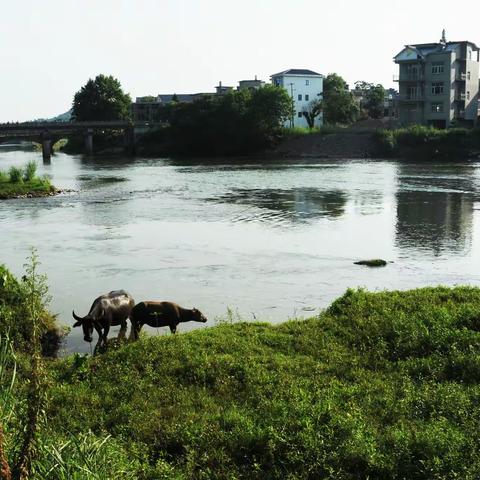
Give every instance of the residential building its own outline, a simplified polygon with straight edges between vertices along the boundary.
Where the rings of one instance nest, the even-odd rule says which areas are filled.
[[[289,69],[271,76],[271,80],[273,84],[285,88],[292,99],[294,107],[294,116],[284,124],[288,127],[308,127],[308,123],[304,115],[304,111],[308,111],[310,103],[315,100],[322,98],[323,92],[323,75],[307,69]],[[323,115],[321,114],[315,120],[315,126],[321,126],[323,122]]]
[[[133,120],[136,122],[143,122],[156,123],[161,121],[160,111],[163,106],[175,101],[191,103],[196,99],[206,96],[211,96],[215,93],[175,94],[161,94],[154,96],[137,97],[135,101],[131,105]]]
[[[243,80],[239,81],[239,85],[236,89],[240,91],[243,90],[256,90],[261,88],[265,86],[265,82],[257,79],[256,75],[254,80]]]
[[[399,82],[399,120],[402,125],[419,124],[430,125],[440,128],[446,128],[454,124],[476,125],[478,118],[479,96],[479,49],[473,42],[467,41],[446,42],[444,31],[439,43],[408,45],[393,59],[399,66],[399,75],[393,79]]]
[[[220,81],[218,86],[215,87],[217,96],[218,95],[223,95],[228,93],[234,90],[234,87],[230,86],[226,86],[222,85],[222,82]]]

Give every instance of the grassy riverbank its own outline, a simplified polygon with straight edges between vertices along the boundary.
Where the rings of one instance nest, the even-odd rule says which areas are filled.
[[[435,128],[417,125],[412,127],[389,130],[378,130],[375,135],[375,155],[380,157],[413,159],[418,160],[464,160],[472,156],[478,156],[480,152],[480,129],[471,130],[458,128],[440,130]]]
[[[93,358],[77,355],[45,364],[45,414],[39,433],[40,447],[34,464],[38,471],[54,468],[57,476],[35,476],[43,478],[77,478],[212,479],[405,479],[475,479],[480,475],[480,443],[478,439],[480,388],[480,289],[461,287],[451,289],[439,287],[400,292],[371,293],[363,291],[349,291],[318,317],[274,326],[262,323],[229,323],[174,336],[146,337]],[[15,421],[4,422],[7,426],[7,458],[14,456]],[[16,392],[21,403],[27,383],[22,374],[26,362],[21,360]],[[78,473],[85,465],[87,456],[91,473]]]
[[[51,183],[49,177],[37,177],[36,172],[37,168],[36,163],[32,161],[22,168],[15,167],[11,167],[8,172],[0,171],[0,199],[5,199],[23,197],[47,196],[55,193],[56,189]]]

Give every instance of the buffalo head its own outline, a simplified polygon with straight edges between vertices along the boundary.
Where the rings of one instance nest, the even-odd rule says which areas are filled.
[[[191,310],[192,314],[192,320],[195,321],[205,323],[208,321],[206,317],[198,310],[199,309],[194,308]]]
[[[77,327],[82,326],[84,337],[85,342],[91,342],[93,338],[93,334],[94,326],[96,322],[92,317],[88,315],[82,318],[77,315],[72,311],[73,316],[76,321],[72,327]]]

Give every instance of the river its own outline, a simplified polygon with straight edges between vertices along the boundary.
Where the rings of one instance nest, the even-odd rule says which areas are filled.
[[[51,308],[62,324],[72,325],[71,311],[84,316],[96,295],[123,287],[138,300],[171,300],[187,307],[198,307],[209,319],[208,326],[223,318],[278,322],[315,315],[350,287],[365,287],[371,290],[412,288],[430,285],[480,284],[480,163],[415,165],[389,161],[307,160],[258,162],[194,162],[163,159],[95,158],[57,154],[44,166],[40,153],[0,148],[0,170],[37,160],[39,174],[49,174],[55,186],[76,191],[49,198],[0,201],[0,263],[5,263],[12,272],[20,276],[31,246],[37,247],[53,298]],[[88,349],[77,328],[70,335],[66,349],[83,352]],[[358,259],[383,258],[391,262],[384,268],[373,269],[352,264]],[[180,331],[198,328],[201,324],[181,324]]]

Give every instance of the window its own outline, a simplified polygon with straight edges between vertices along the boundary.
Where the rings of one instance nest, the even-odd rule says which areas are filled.
[[[298,117],[300,118],[303,117],[303,114],[300,110],[298,113]]]
[[[467,100],[470,100],[470,91],[467,91],[467,98],[466,96]]]
[[[444,93],[444,86],[443,82],[432,82],[432,88],[431,93],[434,95],[440,95]]]
[[[420,99],[420,96],[418,88],[414,86],[408,86],[407,89],[407,99],[411,100],[414,99]]]
[[[471,73],[469,70],[467,73],[467,79],[470,80],[471,80]]]
[[[306,84],[308,87],[309,83],[309,81],[308,78],[305,82],[305,86]]]
[[[298,94],[298,101],[302,101],[302,94]]]
[[[305,101],[309,101],[309,96],[307,93],[305,96]]]
[[[432,65],[432,74],[442,74],[444,71],[444,63],[442,62],[433,62]]]
[[[431,109],[432,113],[443,113],[443,103],[432,103],[431,105]]]

